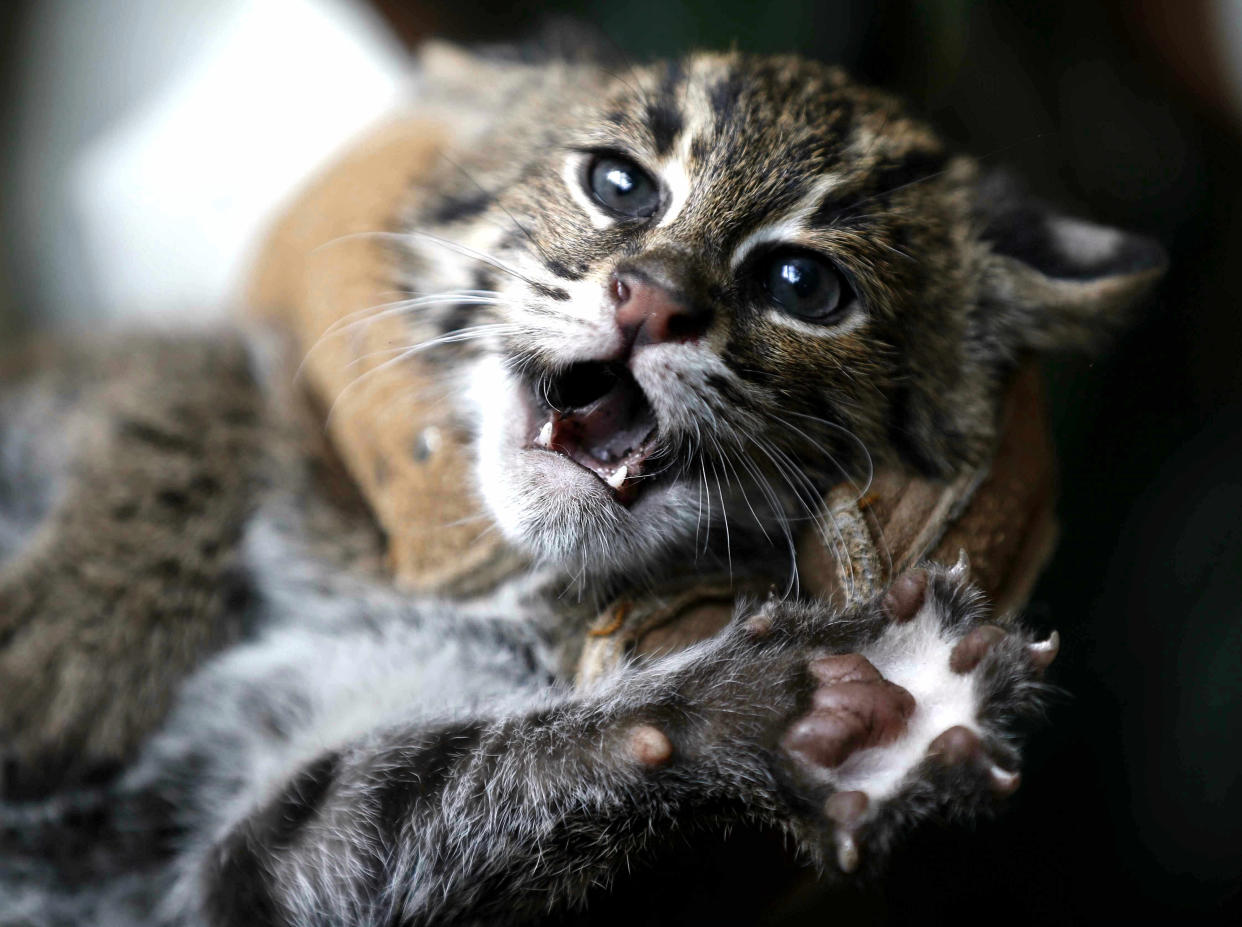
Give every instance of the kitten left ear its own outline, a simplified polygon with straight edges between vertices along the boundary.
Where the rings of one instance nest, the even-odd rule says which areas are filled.
[[[1062,215],[1017,192],[1011,181],[994,175],[979,185],[977,201],[983,224],[979,239],[989,252],[983,257],[983,310],[988,313],[988,322],[1012,348],[1045,350],[1089,345],[1124,321],[1126,311],[1147,293],[1166,271],[1167,257],[1163,247],[1151,239]]]

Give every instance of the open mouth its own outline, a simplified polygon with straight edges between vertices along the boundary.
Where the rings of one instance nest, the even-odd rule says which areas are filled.
[[[531,447],[561,454],[594,474],[613,491],[618,501],[625,505],[637,498],[642,484],[643,468],[654,446],[658,423],[642,389],[624,365],[598,362],[585,362],[572,365],[544,382],[542,390],[532,390],[533,412],[529,438]]]

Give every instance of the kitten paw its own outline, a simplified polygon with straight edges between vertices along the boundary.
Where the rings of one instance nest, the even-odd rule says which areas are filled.
[[[872,847],[882,856],[896,831],[934,812],[950,817],[983,812],[1015,791],[1020,783],[1017,730],[1029,716],[1039,712],[1044,690],[1040,678],[1060,646],[1057,634],[1038,642],[1019,627],[987,623],[983,598],[965,582],[964,564],[949,570],[931,568],[907,572],[861,619],[870,629],[858,652],[811,655],[806,665],[813,683],[809,706],[787,727],[779,746],[805,794],[827,795],[820,803],[830,854],[843,872],[854,872]],[[779,606],[768,609],[768,620],[779,624]]]

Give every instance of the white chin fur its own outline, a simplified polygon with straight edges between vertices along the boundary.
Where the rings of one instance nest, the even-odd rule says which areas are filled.
[[[476,476],[480,495],[507,540],[545,565],[601,575],[620,570],[641,570],[668,549],[692,541],[699,524],[699,501],[694,492],[679,484],[655,486],[643,493],[630,509],[619,505],[598,477],[559,455],[526,448],[527,412],[518,392],[521,386],[496,357],[481,359],[470,373],[468,397],[478,421]]]

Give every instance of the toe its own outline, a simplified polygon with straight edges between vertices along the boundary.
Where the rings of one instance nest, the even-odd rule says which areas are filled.
[[[926,595],[927,575],[923,570],[910,570],[899,576],[889,589],[883,600],[884,609],[894,622],[903,623],[910,621],[922,607]]]
[[[972,672],[992,648],[1007,635],[1001,627],[993,625],[984,625],[971,631],[959,641],[950,654],[950,668],[954,673],[961,674]]]
[[[949,728],[936,737],[928,746],[928,754],[938,758],[943,762],[950,765],[957,765],[978,760],[982,755],[982,743],[977,733],[962,725]]]

